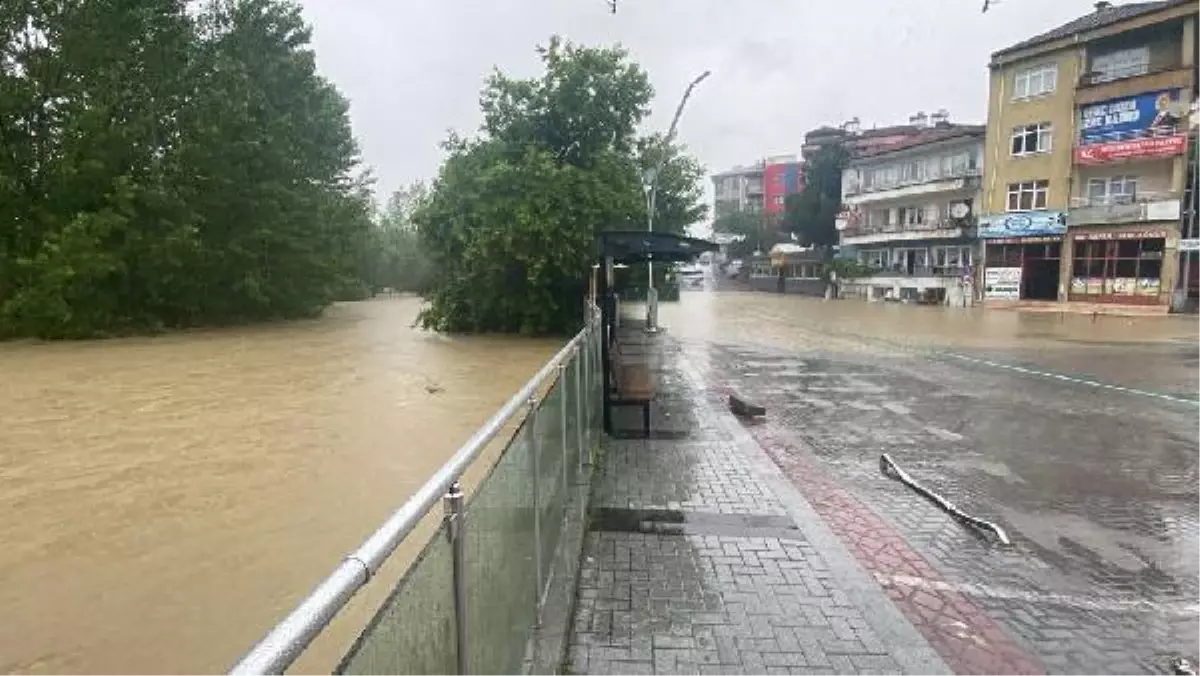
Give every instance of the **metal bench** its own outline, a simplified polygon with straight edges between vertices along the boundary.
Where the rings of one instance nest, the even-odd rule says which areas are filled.
[[[651,429],[650,416],[650,406],[657,395],[657,384],[648,366],[643,363],[626,363],[614,340],[610,353],[613,379],[616,391],[616,397],[610,397],[610,404],[620,406],[638,406],[642,407],[643,433],[649,439]]]

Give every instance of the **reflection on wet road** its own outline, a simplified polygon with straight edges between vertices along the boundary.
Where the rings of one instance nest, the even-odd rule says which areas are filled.
[[[1101,318],[1020,314],[996,310],[960,311],[748,294],[695,293],[661,311],[662,324],[687,344],[691,359],[704,366],[711,386],[732,389],[768,408],[768,422],[751,432],[772,453],[801,454],[816,461],[901,533],[948,581],[998,620],[1053,672],[1126,673],[1161,669],[1172,654],[1194,655],[1198,636],[1197,598],[1200,572],[1197,503],[1196,323],[1193,318]],[[1015,540],[1010,549],[980,539],[908,489],[879,475],[878,457],[889,452],[902,467],[970,513],[1000,523]],[[963,355],[976,361],[930,358],[945,353]],[[1107,389],[1087,385],[1092,379],[1128,389]],[[1025,372],[987,363],[1029,365]]]

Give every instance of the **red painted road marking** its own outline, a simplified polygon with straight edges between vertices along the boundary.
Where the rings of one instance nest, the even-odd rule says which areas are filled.
[[[894,603],[957,674],[1045,674],[1044,668],[1007,635],[1003,628],[966,596],[937,584],[916,585],[897,580],[898,575],[933,583],[945,582],[944,578],[895,530],[866,505],[836,483],[822,467],[772,431],[770,425],[746,426],[749,432],[796,486],[833,531],[848,547],[857,560],[875,576]]]

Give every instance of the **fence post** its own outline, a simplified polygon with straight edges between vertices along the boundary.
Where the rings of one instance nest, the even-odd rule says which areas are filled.
[[[540,626],[541,622],[541,593],[544,577],[544,572],[542,566],[542,553],[540,503],[540,459],[540,443],[537,432],[538,404],[536,397],[531,396],[528,402],[528,413],[526,419],[526,433],[528,437],[531,456],[532,472],[532,495],[534,526],[534,549],[536,581],[534,599],[536,624]]]
[[[576,410],[576,419],[577,465],[578,471],[582,472],[590,463],[590,445],[585,447],[585,428],[588,428],[587,438],[590,442],[590,430],[583,414],[585,410],[583,401],[584,391],[582,383],[582,372],[585,356],[588,352],[587,333],[585,339],[577,353],[576,365],[574,382]]]
[[[469,673],[466,594],[465,549],[465,516],[463,495],[459,481],[455,480],[451,485],[444,499],[445,518],[448,527],[447,532],[451,543],[453,599],[456,633],[456,662],[459,675]]]
[[[568,433],[567,398],[566,375],[574,355],[570,355],[558,366],[558,381],[556,386],[559,391],[560,427],[562,466],[562,483],[565,491],[569,485],[567,439]]]

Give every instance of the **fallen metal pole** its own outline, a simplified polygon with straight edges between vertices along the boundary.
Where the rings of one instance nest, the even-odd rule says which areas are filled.
[[[894,477],[906,485],[933,502],[950,514],[974,527],[993,533],[1000,543],[1006,545],[1011,545],[1011,541],[1003,529],[994,523],[968,514],[946,499],[939,494],[923,486],[910,476],[893,461],[888,454],[884,453],[880,458],[880,469],[885,476]]]

